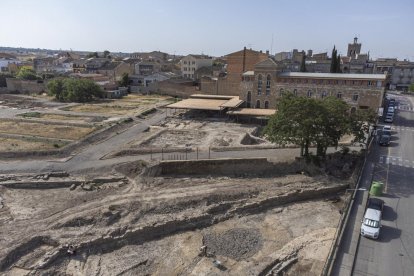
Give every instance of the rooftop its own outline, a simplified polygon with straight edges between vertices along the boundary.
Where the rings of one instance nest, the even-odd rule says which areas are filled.
[[[365,80],[365,79],[369,80],[376,79],[381,80],[385,80],[387,76],[385,75],[387,74],[353,74],[331,73],[313,73],[293,72],[283,72],[279,74],[279,77],[288,77],[307,78],[311,78],[332,79],[360,79]]]

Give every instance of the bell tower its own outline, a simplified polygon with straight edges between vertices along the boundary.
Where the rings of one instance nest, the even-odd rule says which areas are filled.
[[[347,56],[352,58],[356,58],[357,55],[360,54],[362,44],[357,42],[358,40],[358,38],[356,37],[354,37],[354,41],[351,45],[351,43],[348,44],[348,47]]]

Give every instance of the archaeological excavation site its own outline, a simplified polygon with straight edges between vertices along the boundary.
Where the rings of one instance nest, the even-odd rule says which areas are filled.
[[[7,119],[0,123],[0,206],[0,274],[5,275],[320,275],[326,266],[349,195],[345,190],[354,183],[360,165],[360,153],[333,151],[328,154],[328,161],[317,166],[298,157],[299,149],[274,145],[261,136],[261,125],[250,123],[240,123],[227,117],[209,117],[202,113],[175,112],[165,110],[163,106],[172,100],[165,97],[127,97],[121,101],[95,105],[53,105],[48,99],[12,96],[2,99],[2,110],[9,110]],[[26,108],[14,109],[17,100],[26,103]],[[66,135],[64,126],[74,129],[68,130],[73,136]]]

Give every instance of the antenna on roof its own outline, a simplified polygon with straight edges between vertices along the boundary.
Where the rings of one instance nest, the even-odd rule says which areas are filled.
[[[273,40],[274,42],[273,36],[273,32],[272,35],[271,46],[270,55],[272,55],[273,51]]]

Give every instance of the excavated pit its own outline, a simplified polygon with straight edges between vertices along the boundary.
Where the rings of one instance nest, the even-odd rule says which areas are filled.
[[[114,170],[118,174],[96,179],[82,179],[78,176],[64,176],[59,182],[78,181],[82,183],[70,188],[66,185],[41,190],[42,179],[17,175],[0,177],[0,195],[4,207],[0,211],[0,221],[8,221],[0,226],[0,235],[7,238],[0,241],[0,266],[2,272],[11,274],[26,271],[36,274],[123,275],[151,274],[166,275],[191,275],[224,273],[230,275],[258,275],[267,269],[277,260],[293,260],[290,256],[320,248],[317,255],[298,254],[298,263],[316,262],[309,275],[319,274],[335,232],[335,228],[340,217],[341,193],[348,186],[348,179],[330,178],[325,168],[310,166],[303,162],[273,164],[264,159],[230,159],[228,160],[168,161],[150,165],[142,161],[120,164]],[[68,244],[76,247],[76,255],[70,255],[67,251]],[[199,252],[201,246],[207,246],[205,256]],[[42,183],[58,182],[54,176]],[[18,182],[25,183],[27,189],[19,189]],[[222,267],[214,266],[213,260],[219,260]],[[83,183],[94,183],[89,190]],[[335,202],[324,200],[335,196]],[[355,160],[348,166],[355,168]]]

